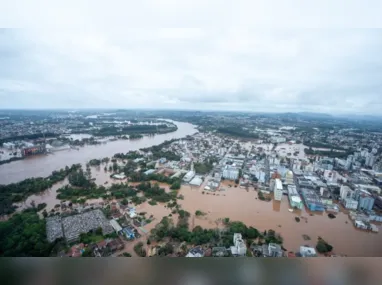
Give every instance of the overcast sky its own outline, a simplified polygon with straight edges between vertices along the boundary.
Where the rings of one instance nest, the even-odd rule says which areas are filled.
[[[227,16],[230,20],[193,10],[191,6],[172,11],[171,15],[178,13],[189,17],[200,18],[203,25],[207,16],[216,21],[214,27],[207,25],[197,28],[157,29],[154,22],[147,21],[153,25],[140,29],[129,29],[130,21],[116,29],[104,29],[97,17],[103,12],[99,9],[92,13],[86,11],[86,7],[80,5],[65,17],[60,13],[45,13],[32,6],[22,11],[11,8],[4,13],[7,19],[21,21],[23,27],[31,23],[30,13],[35,16],[38,25],[32,29],[0,29],[0,108],[153,108],[262,111],[282,112],[287,111],[301,111],[379,114],[382,106],[382,30],[342,29],[259,29],[248,25],[234,26],[230,24],[241,19],[247,10],[227,7],[219,15]],[[92,26],[85,29],[50,27],[49,22],[54,20],[63,23]],[[158,9],[175,1],[165,1],[159,7],[153,6],[147,12],[150,17]],[[172,18],[171,27],[178,22]],[[61,6],[55,9],[71,9]]]

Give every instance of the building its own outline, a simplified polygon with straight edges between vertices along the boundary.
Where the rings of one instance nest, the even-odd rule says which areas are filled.
[[[222,177],[229,180],[235,180],[239,178],[239,170],[235,167],[227,165],[223,170]]]
[[[290,201],[291,208],[295,208],[302,209],[303,207],[303,203],[301,198],[297,191],[296,186],[294,185],[288,185],[288,191],[289,203]]]
[[[358,202],[358,210],[366,210],[371,211],[373,208],[375,202],[375,198],[369,195],[363,194],[360,195]]]
[[[344,200],[350,196],[352,195],[353,192],[354,191],[347,186],[346,185],[342,185],[340,189],[340,196],[342,200]]]
[[[199,247],[195,247],[191,249],[190,250],[186,256],[187,257],[204,257],[204,251],[201,246],[197,246]]]
[[[114,220],[110,220],[110,223],[113,228],[114,229],[116,233],[118,233],[122,232],[122,228],[117,221],[113,219]]]
[[[278,201],[281,201],[282,200],[283,190],[282,183],[280,179],[275,179],[274,188],[274,199]]]
[[[36,145],[38,146],[29,147],[22,149],[22,151],[21,152],[23,157],[27,157],[28,156],[42,154],[46,153],[46,149],[45,145]]]
[[[310,211],[321,211],[321,212],[325,210],[324,206],[319,197],[313,190],[305,188],[302,188],[301,191],[302,196],[304,200],[305,204]]]
[[[365,161],[365,165],[371,167],[374,165],[375,161],[375,156],[370,154],[370,155],[367,156]]]
[[[112,177],[115,179],[122,180],[126,178],[126,175],[123,173],[119,173],[121,174],[114,174]]]
[[[281,246],[278,244],[273,243],[269,243],[268,248],[268,256],[271,257],[281,257],[283,256],[283,252]]]
[[[196,176],[188,183],[191,185],[196,186],[200,186],[203,182],[202,178],[200,176]]]
[[[358,201],[355,200],[351,198],[346,198],[343,202],[343,204],[346,209],[353,210],[357,210],[358,206]]]
[[[183,177],[183,181],[186,182],[190,182],[195,175],[195,172],[191,170],[192,171],[187,172],[185,176]]]
[[[300,253],[302,257],[316,257],[317,255],[315,248],[304,246],[300,246]]]
[[[155,169],[150,169],[144,172],[145,175],[149,175],[155,172]]]
[[[285,184],[287,185],[294,184],[294,175],[292,171],[287,171],[285,177]]]
[[[233,246],[231,246],[231,251],[232,255],[237,256],[245,256],[247,251],[247,248],[245,243],[242,238],[242,235],[239,233],[234,233],[233,240]]]

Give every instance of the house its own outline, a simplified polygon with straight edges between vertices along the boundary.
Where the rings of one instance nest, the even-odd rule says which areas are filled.
[[[212,256],[215,257],[225,257],[229,255],[229,254],[226,248],[224,247],[213,247],[212,250]]]
[[[67,255],[69,257],[78,257],[82,256],[83,252],[85,251],[85,247],[83,243],[81,243],[76,245],[75,245],[71,247]]]
[[[199,247],[195,247],[191,249],[190,250],[186,256],[187,257],[204,257],[204,251],[201,246],[197,246]]]
[[[300,246],[300,255],[303,257],[316,257],[317,255],[315,248],[304,246]]]
[[[271,257],[281,257],[283,256],[283,252],[280,245],[279,244],[271,243],[268,246],[268,256]]]
[[[124,248],[124,244],[122,240],[118,238],[112,240],[107,243],[107,247],[113,252],[117,251],[118,250],[122,250]]]

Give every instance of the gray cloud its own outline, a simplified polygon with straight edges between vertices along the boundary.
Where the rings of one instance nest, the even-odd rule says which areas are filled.
[[[382,32],[378,30],[306,30],[268,31],[229,29],[225,31],[194,29],[141,29],[109,33],[102,31],[64,31],[0,30],[0,99],[4,108],[46,108],[53,107],[70,108],[93,107],[118,108],[162,108],[217,109],[263,111],[303,111],[379,113],[382,102],[382,58],[379,53],[382,48]]]

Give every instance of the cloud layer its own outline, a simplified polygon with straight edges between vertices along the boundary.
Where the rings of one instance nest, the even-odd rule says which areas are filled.
[[[281,112],[286,111],[304,111],[378,114],[382,108],[382,32],[377,30],[265,30],[234,28],[225,30],[205,29],[129,29],[110,32],[102,31],[48,30],[0,30],[0,98],[2,108],[150,108],[263,111]]]

